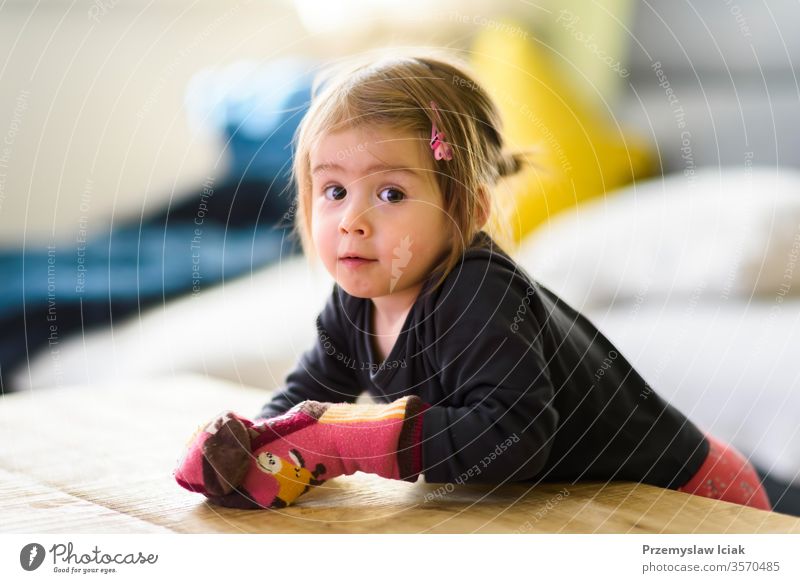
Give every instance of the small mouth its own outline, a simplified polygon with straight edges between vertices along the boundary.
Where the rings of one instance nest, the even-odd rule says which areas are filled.
[[[372,260],[372,259],[362,256],[354,254],[349,254],[347,255],[339,256],[339,259],[357,259]]]
[[[339,258],[339,262],[348,267],[358,267],[375,262],[376,260],[361,258],[363,257],[352,256],[347,257],[343,257]]]

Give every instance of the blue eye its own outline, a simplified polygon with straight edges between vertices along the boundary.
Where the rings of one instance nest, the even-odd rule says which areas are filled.
[[[347,191],[344,187],[335,185],[324,188],[323,194],[326,198],[330,200],[340,200],[345,196]]]
[[[380,190],[378,194],[382,201],[386,202],[393,203],[399,202],[405,198],[405,194],[401,191],[393,187],[387,187]],[[384,193],[387,193],[386,197],[384,197]]]

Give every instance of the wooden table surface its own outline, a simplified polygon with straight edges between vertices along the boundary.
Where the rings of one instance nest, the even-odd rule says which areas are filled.
[[[363,473],[333,479],[304,495],[295,505],[279,510],[243,511],[208,505],[203,497],[180,489],[170,476],[188,438],[200,424],[226,408],[251,417],[269,397],[269,393],[199,376],[188,375],[100,387],[68,387],[0,397],[0,532],[53,533],[223,533],[517,533],[800,533],[800,519],[639,484],[625,482],[527,485],[447,485],[394,481]]]

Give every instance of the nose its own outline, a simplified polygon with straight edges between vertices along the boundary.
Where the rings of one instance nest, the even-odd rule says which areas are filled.
[[[352,192],[348,188],[348,195],[340,222],[339,226],[340,234],[350,234],[364,236],[370,234],[369,206],[368,197],[360,194]]]

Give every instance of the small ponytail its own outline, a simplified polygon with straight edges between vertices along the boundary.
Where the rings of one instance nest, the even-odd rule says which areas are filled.
[[[539,167],[532,159],[541,151],[536,148],[530,148],[528,149],[502,153],[499,157],[497,164],[497,168],[498,178],[502,178],[512,176],[517,174],[529,167]]]
[[[514,175],[521,171],[526,162],[523,156],[519,153],[505,153],[500,155],[497,165],[498,176],[501,178]]]

